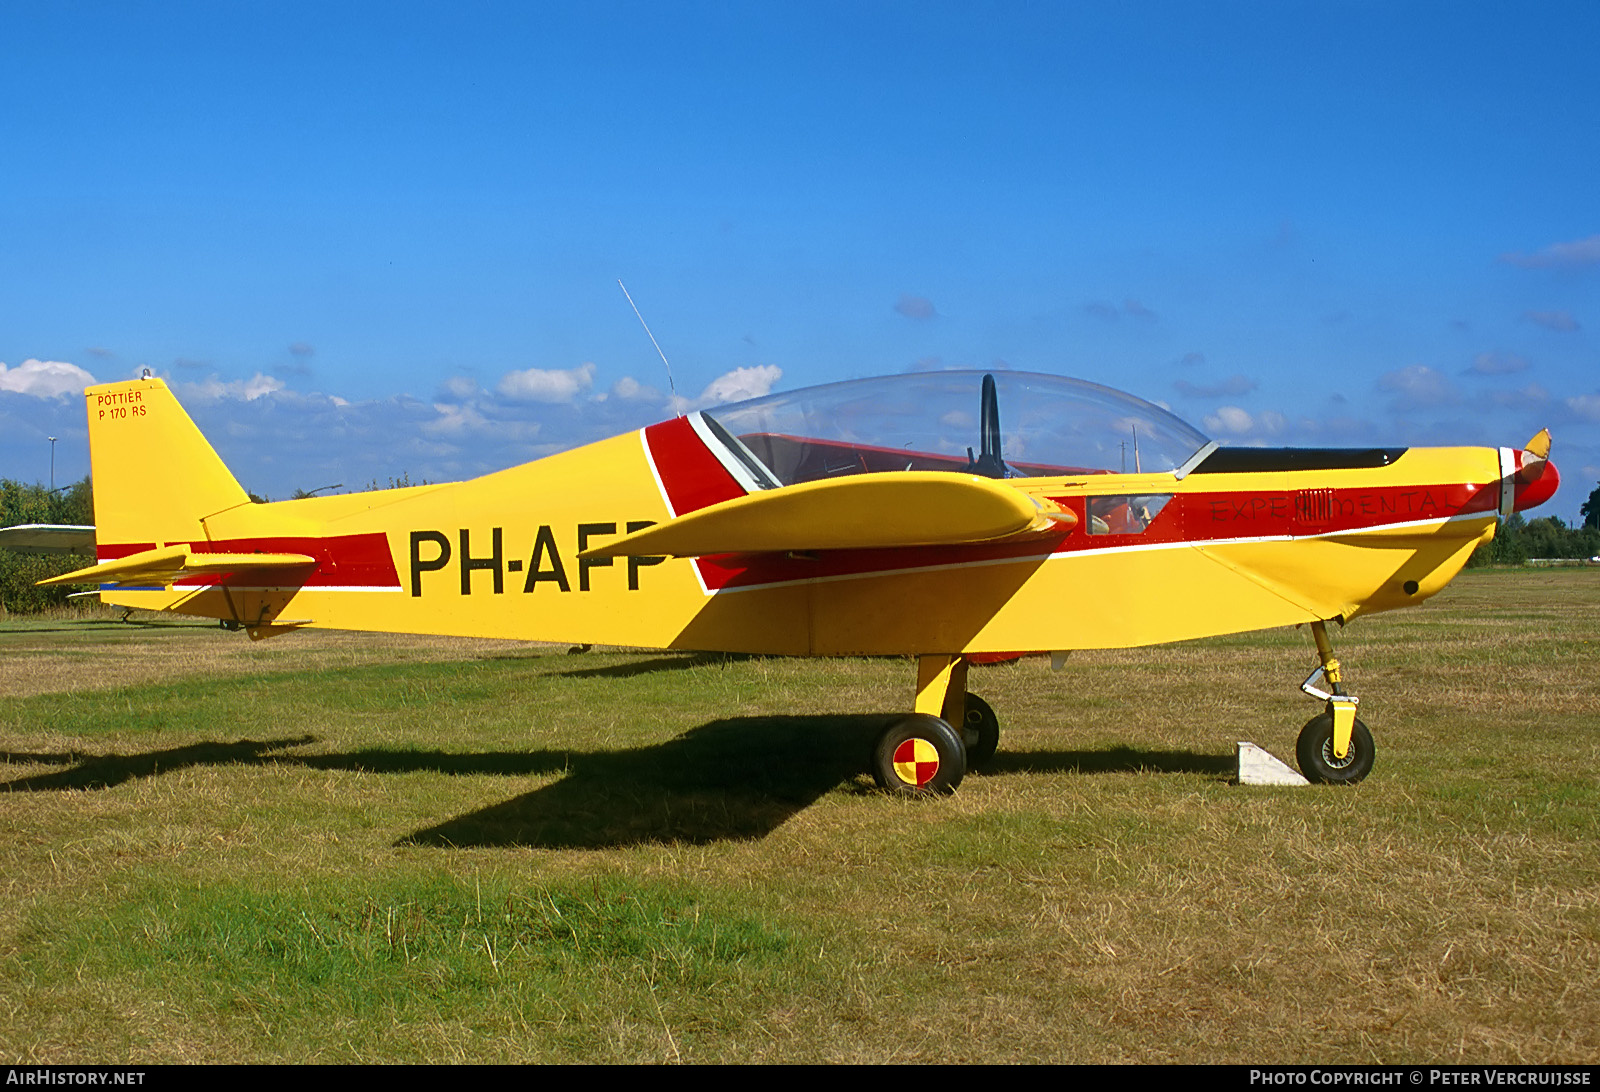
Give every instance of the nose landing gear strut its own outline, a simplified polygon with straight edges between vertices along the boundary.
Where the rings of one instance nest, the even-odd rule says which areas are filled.
[[[1322,620],[1310,624],[1321,662],[1301,686],[1304,692],[1325,702],[1325,711],[1303,726],[1297,741],[1297,758],[1301,771],[1309,781],[1334,784],[1355,784],[1370,773],[1375,759],[1375,748],[1369,728],[1355,716],[1359,698],[1345,693],[1338,663]],[[1324,682],[1330,689],[1321,689]]]

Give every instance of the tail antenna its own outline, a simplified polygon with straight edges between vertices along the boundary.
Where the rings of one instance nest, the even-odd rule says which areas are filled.
[[[669,389],[675,406],[677,402],[677,398],[669,361],[654,336],[621,279],[619,278],[617,283],[651,341],[662,361],[667,373],[669,384]],[[679,411],[678,416],[684,416]]]

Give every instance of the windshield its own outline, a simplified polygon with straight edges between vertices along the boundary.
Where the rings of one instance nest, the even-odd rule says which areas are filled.
[[[713,431],[734,437],[746,449],[738,458],[754,457],[784,486],[841,475],[907,470],[943,470],[1006,477],[1100,473],[1168,472],[1180,468],[1208,439],[1163,408],[1118,391],[1088,382],[1037,373],[954,371],[917,373],[831,384],[715,408]]]

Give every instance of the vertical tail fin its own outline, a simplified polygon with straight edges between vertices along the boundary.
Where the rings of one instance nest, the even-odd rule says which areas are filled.
[[[97,540],[102,558],[165,543],[204,541],[207,537],[205,518],[251,500],[160,378],[147,378],[87,388],[86,396]]]

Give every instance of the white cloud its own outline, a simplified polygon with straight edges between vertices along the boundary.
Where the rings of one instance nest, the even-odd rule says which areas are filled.
[[[1593,395],[1580,395],[1564,399],[1565,406],[1579,418],[1587,421],[1600,423],[1600,394]]]
[[[1573,268],[1591,265],[1600,265],[1600,233],[1584,239],[1552,244],[1532,253],[1513,252],[1501,255],[1500,261],[1523,268]]]
[[[58,397],[68,394],[81,393],[86,386],[97,382],[94,376],[78,366],[63,362],[28,359],[12,369],[0,362],[0,389],[40,397]]]
[[[654,387],[641,383],[630,376],[624,376],[613,384],[610,393],[617,398],[627,401],[659,401],[662,393]]]
[[[442,392],[455,399],[462,400],[469,398],[476,394],[479,389],[476,380],[470,377],[457,375],[446,378],[441,385]]]
[[[1283,413],[1273,410],[1267,410],[1255,415],[1237,406],[1222,406],[1214,413],[1204,417],[1202,423],[1211,435],[1261,440],[1282,435],[1289,429],[1289,421]]]
[[[776,365],[761,365],[737,368],[720,376],[707,385],[699,399],[700,405],[711,405],[760,397],[768,394],[782,376],[782,369]]]
[[[450,436],[487,430],[491,423],[473,407],[448,404],[434,404],[433,408],[440,415],[437,419],[424,423],[421,427],[426,434],[437,436]]]
[[[243,384],[243,396],[246,401],[253,401],[265,395],[285,389],[285,384],[277,378],[258,373]]]
[[[677,395],[670,397],[667,408],[674,414],[682,414],[696,409],[765,396],[782,376],[782,369],[774,364],[736,368],[719,376],[706,386],[697,398],[692,399]]]
[[[228,400],[255,401],[263,397],[286,389],[286,385],[279,379],[258,372],[249,379],[224,382],[213,377],[197,384],[179,384],[181,397],[191,397],[207,400]]]
[[[1443,374],[1425,365],[1413,365],[1386,373],[1378,377],[1378,389],[1396,394],[1395,405],[1401,408],[1419,408],[1431,406],[1454,404],[1457,400],[1455,389]]]
[[[517,400],[550,403],[567,403],[592,387],[597,366],[592,362],[586,362],[575,368],[566,370],[550,370],[533,368],[505,373],[496,389],[504,396]]]
[[[1234,406],[1221,406],[1216,413],[1203,417],[1203,423],[1208,431],[1214,434],[1246,435],[1254,430],[1254,422],[1250,414],[1242,408]]]

